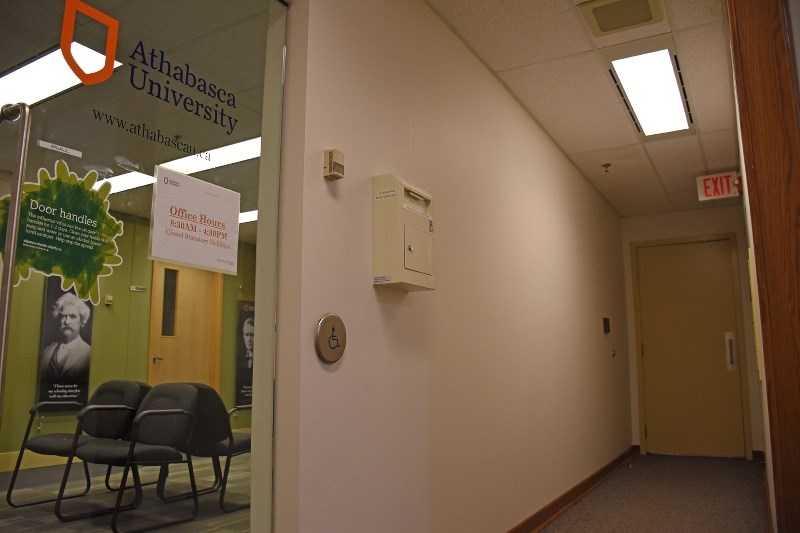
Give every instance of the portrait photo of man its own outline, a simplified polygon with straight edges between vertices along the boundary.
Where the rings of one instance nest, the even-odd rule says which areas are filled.
[[[244,349],[243,352],[244,361],[246,361],[248,369],[252,369],[254,338],[254,317],[248,317],[244,322],[242,329],[242,333]]]
[[[239,302],[239,311],[237,343],[236,376],[236,405],[248,405],[252,403],[252,390],[254,355],[254,304],[250,302]]]
[[[88,304],[80,299],[72,292],[63,292],[60,288],[60,278],[53,277],[48,280],[43,328],[39,375],[40,383],[40,400],[66,399],[77,400],[85,396],[89,375],[91,348],[90,342],[91,334],[90,330],[92,310]]]

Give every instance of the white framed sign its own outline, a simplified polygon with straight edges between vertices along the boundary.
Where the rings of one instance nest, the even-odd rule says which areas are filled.
[[[151,221],[151,258],[160,260],[228,274],[237,274],[237,267],[240,193],[161,167],[156,166]]]

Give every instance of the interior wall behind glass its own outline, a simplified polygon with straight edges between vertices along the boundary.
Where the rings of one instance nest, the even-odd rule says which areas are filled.
[[[95,306],[90,377],[90,392],[106,380],[125,379],[147,382],[148,346],[152,267],[152,262],[148,259],[149,223],[123,218],[126,230],[118,243],[123,262],[112,275],[102,280],[101,302],[111,295],[113,304]],[[17,451],[27,422],[28,408],[35,403],[38,380],[41,326],[44,297],[45,276],[34,273],[30,279],[22,282],[14,291],[3,419],[3,430],[0,434],[0,453]],[[221,396],[228,407],[234,404],[237,315],[237,305],[240,300],[252,300],[254,296],[255,245],[243,243],[239,250],[239,275],[225,277],[223,287],[222,334],[219,348],[221,371]],[[72,431],[75,418],[46,414],[41,431]],[[249,427],[249,415],[242,414],[234,420],[235,427]]]

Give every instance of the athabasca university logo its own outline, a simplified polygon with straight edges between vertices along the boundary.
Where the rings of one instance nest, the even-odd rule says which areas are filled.
[[[75,75],[86,85],[100,84],[110,78],[114,70],[114,64],[119,28],[119,21],[80,0],[66,0],[65,5],[60,46],[63,57]],[[82,13],[107,27],[104,67],[97,71],[92,73],[86,73],[73,56],[71,48],[74,35],[76,16],[78,12]]]

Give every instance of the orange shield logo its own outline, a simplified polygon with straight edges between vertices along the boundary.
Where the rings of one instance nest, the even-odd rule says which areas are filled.
[[[64,59],[78,78],[86,85],[98,84],[108,79],[113,73],[119,26],[118,20],[79,0],[66,0],[60,46]],[[99,71],[92,73],[86,73],[72,55],[71,46],[74,37],[75,19],[78,11],[106,26],[107,34],[104,66]]]

